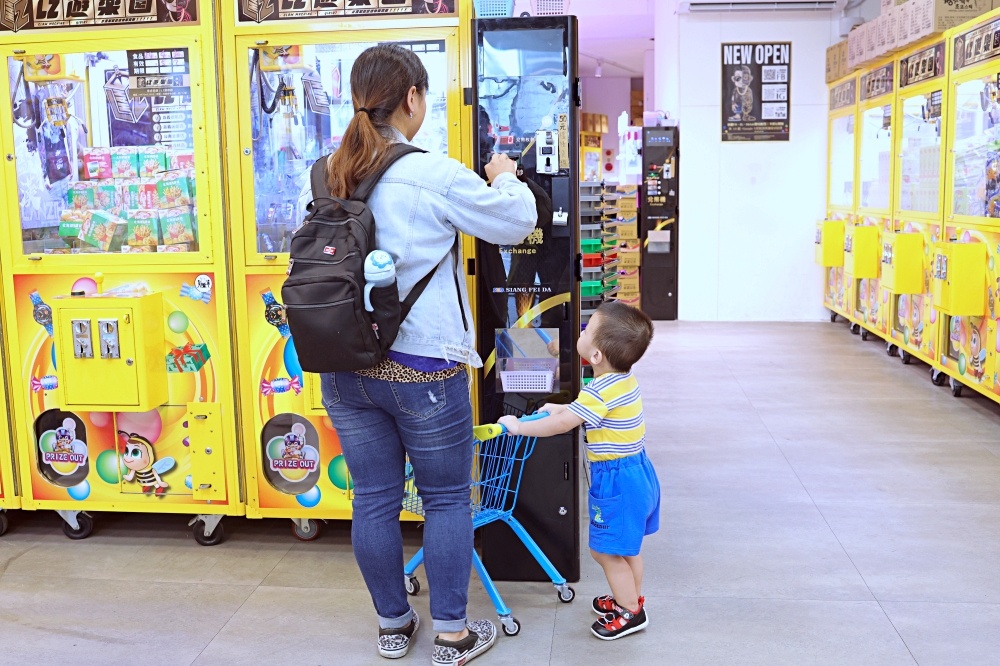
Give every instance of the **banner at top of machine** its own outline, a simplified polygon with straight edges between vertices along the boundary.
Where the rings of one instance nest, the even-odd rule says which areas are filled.
[[[267,21],[316,19],[321,18],[352,18],[383,15],[446,15],[455,13],[456,0],[237,0],[237,22],[241,24],[261,23]]]
[[[856,79],[853,78],[830,89],[829,110],[833,111],[853,105],[857,102],[857,92]]]
[[[789,137],[791,53],[791,42],[763,43],[722,44],[722,141],[787,141]]]
[[[900,59],[899,72],[899,87],[904,87],[942,76],[944,72],[944,43],[940,42],[909,56]]]
[[[0,32],[60,29],[99,29],[119,26],[156,24],[165,25],[183,24],[190,25],[199,23],[197,0],[0,0]]]
[[[956,71],[1000,56],[1000,20],[994,20],[955,36],[953,46],[953,66]]]

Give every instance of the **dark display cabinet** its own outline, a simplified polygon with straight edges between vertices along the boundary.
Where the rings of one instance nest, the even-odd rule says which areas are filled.
[[[472,103],[476,137],[474,157],[481,170],[494,152],[504,152],[519,163],[518,175],[535,193],[539,217],[536,230],[519,246],[498,246],[479,241],[477,251],[479,353],[485,361],[480,392],[480,421],[493,423],[503,414],[527,414],[546,402],[568,403],[580,388],[580,365],[575,346],[580,331],[578,274],[579,236],[579,121],[580,87],[577,58],[577,24],[575,16],[550,17],[485,19],[475,21],[475,86],[465,97]],[[562,575],[571,581],[579,580],[579,432],[573,432],[539,441],[524,469],[515,515]],[[494,580],[549,580],[508,526],[497,523],[481,529],[483,561]]]
[[[653,320],[676,320],[678,310],[679,188],[679,129],[676,125],[644,128],[642,156],[643,170],[642,195],[640,201],[640,215],[643,244],[641,297],[642,308]]]

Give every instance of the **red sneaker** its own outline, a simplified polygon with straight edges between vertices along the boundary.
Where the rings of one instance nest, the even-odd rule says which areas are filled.
[[[166,489],[165,487],[157,487],[155,491],[155,495],[160,496],[161,496],[165,493]]]
[[[142,492],[145,493],[149,493],[153,491],[153,486],[143,486],[142,488]]]
[[[593,609],[596,614],[602,616],[614,611],[615,603],[613,596],[609,595],[602,596],[596,597],[593,600]]]
[[[648,620],[643,604],[636,613],[616,605],[614,611],[597,620],[592,626],[592,633],[602,640],[611,641],[644,629],[648,626]]]

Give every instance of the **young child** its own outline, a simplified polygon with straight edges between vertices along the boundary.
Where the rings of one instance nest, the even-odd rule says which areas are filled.
[[[578,353],[593,366],[595,378],[571,405],[545,405],[539,410],[550,413],[547,418],[522,423],[510,415],[499,420],[512,434],[545,438],[585,424],[591,481],[589,496],[590,529],[589,542],[592,556],[603,568],[613,595],[594,598],[593,607],[600,617],[590,629],[601,640],[613,640],[646,628],[648,621],[641,590],[643,564],[640,552],[643,537],[658,531],[660,491],[656,474],[644,451],[645,429],[640,391],[631,369],[646,351],[653,334],[652,322],[646,314],[633,307],[615,301],[602,304],[590,320],[577,343]]]

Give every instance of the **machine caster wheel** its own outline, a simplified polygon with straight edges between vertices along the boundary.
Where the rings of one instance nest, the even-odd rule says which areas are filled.
[[[405,583],[405,588],[407,593],[411,596],[415,596],[419,594],[421,588],[419,580],[416,576],[411,576],[406,578]]]
[[[7,532],[9,527],[9,521],[6,512],[0,511],[0,537]]]
[[[319,537],[319,526],[316,520],[311,519],[307,519],[305,527],[298,522],[293,522],[293,533],[296,539],[303,541],[312,541]]]
[[[912,355],[908,352],[901,350],[900,353],[901,360],[904,365],[909,365],[912,360]]]
[[[214,546],[219,544],[225,539],[224,529],[221,523],[217,525],[210,535],[206,535],[204,530],[205,526],[200,519],[193,524],[193,535],[197,543],[203,546]]]
[[[564,586],[557,588],[557,595],[559,600],[563,603],[571,603],[575,598],[575,590],[571,587],[565,584]]]
[[[945,385],[949,378],[946,374],[933,368],[931,370],[931,379],[932,383],[939,387]]]
[[[62,527],[65,535],[72,540],[79,540],[84,539],[91,535],[93,528],[93,521],[91,517],[85,513],[79,512],[76,517],[78,528],[74,529],[69,523],[64,520]]]
[[[863,341],[867,341],[869,337],[869,332],[867,329],[863,329],[860,334]]]
[[[893,357],[897,355],[898,349],[897,345],[887,342],[886,347],[886,352],[888,356]]]
[[[857,335],[861,333],[861,328],[860,324],[854,323],[852,323],[850,327],[850,332],[853,334]]]
[[[837,319],[837,315],[836,313],[831,311],[830,316],[830,322],[832,323],[836,323]]]
[[[962,396],[963,386],[959,381],[954,378],[950,378],[950,386],[952,394],[956,398]]]
[[[500,619],[503,632],[506,636],[515,636],[520,632],[521,626],[518,620],[512,616],[498,618]]]

